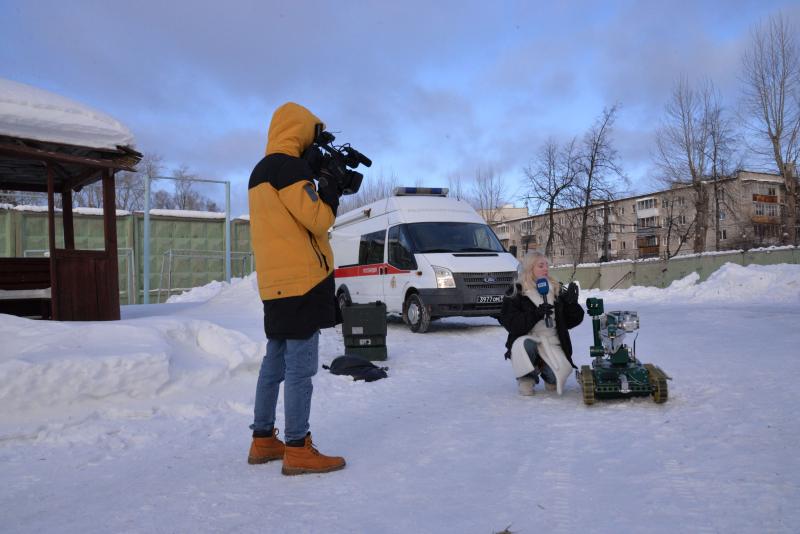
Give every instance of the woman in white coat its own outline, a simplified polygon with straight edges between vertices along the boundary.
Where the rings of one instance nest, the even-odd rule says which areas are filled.
[[[541,375],[548,390],[557,390],[560,395],[567,378],[575,367],[571,359],[572,347],[568,331],[581,323],[584,316],[584,310],[578,303],[578,287],[573,281],[567,288],[549,276],[549,261],[543,253],[536,251],[527,254],[523,259],[520,280],[504,300],[500,321],[509,333],[506,345],[506,358],[511,360],[520,395],[532,395]]]

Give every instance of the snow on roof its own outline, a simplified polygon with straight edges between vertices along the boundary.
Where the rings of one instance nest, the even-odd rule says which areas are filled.
[[[95,148],[114,149],[118,146],[132,145],[134,141],[133,135],[128,128],[112,117],[67,98],[26,84],[0,78],[0,135]]]
[[[182,210],[156,209],[150,209],[150,216],[165,216],[176,217],[195,218],[224,219],[226,215],[224,212],[210,212],[204,211]]]
[[[741,180],[746,181],[758,181],[763,182],[782,183],[784,180],[783,176],[777,174],[756,172],[754,171],[741,171],[740,176]]]
[[[14,206],[10,204],[0,204],[0,209],[30,212],[45,212],[48,210],[48,206],[44,205],[20,205]],[[96,215],[103,216],[103,208],[73,207],[73,213],[85,215]],[[116,209],[116,216],[125,216],[130,215],[130,212],[126,210]],[[61,208],[55,208],[55,212],[62,212]]]
[[[103,208],[76,207],[72,209],[74,213],[86,215],[96,215],[103,216]],[[130,215],[130,211],[118,209],[117,208],[116,213],[117,216],[125,216]]]
[[[225,219],[225,212],[210,212],[202,211],[182,210],[150,209],[151,216],[159,216],[193,218],[220,219]],[[10,204],[0,204],[0,209],[33,212],[46,212],[49,208],[45,205],[20,205],[14,206]],[[85,215],[103,215],[103,208],[73,207],[73,213]],[[126,216],[132,213],[126,210],[116,209],[116,216]],[[61,209],[56,207],[55,212],[61,212]],[[136,213],[144,213],[140,211]]]

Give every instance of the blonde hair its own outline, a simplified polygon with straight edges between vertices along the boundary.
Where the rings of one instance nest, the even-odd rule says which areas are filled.
[[[527,253],[522,259],[522,273],[519,281],[521,284],[524,291],[536,290],[536,286],[532,271],[534,264],[540,259],[544,259],[550,266],[550,260],[541,250],[535,250]],[[552,277],[548,275],[549,284],[554,287],[555,294],[558,294],[560,282]]]

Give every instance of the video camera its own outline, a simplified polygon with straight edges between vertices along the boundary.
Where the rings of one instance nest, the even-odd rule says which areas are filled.
[[[322,129],[322,125],[317,125],[314,142],[303,154],[303,158],[308,162],[312,169],[319,176],[318,180],[332,181],[336,183],[339,193],[346,195],[358,193],[363,177],[362,173],[352,170],[362,164],[366,167],[371,167],[372,161],[357,150],[348,144],[336,146],[332,144],[335,139],[334,135]]]

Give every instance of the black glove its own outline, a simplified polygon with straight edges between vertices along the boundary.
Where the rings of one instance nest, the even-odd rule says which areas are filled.
[[[537,308],[538,311],[543,317],[552,313],[554,307],[552,304],[548,303],[541,303]]]
[[[521,306],[522,310],[528,318],[528,322],[532,324],[535,323],[544,318],[543,310],[540,310],[540,307],[534,304],[529,298],[526,297],[521,300]]]
[[[578,302],[579,292],[579,288],[575,282],[571,282],[566,289],[562,291],[561,295],[561,299],[564,304],[574,304]]]
[[[505,298],[518,298],[524,294],[521,284],[517,283],[508,288],[505,293]]]
[[[336,214],[339,203],[339,198],[341,194],[338,189],[338,185],[334,180],[323,177],[318,178],[318,193],[320,198],[333,209],[334,215]]]

